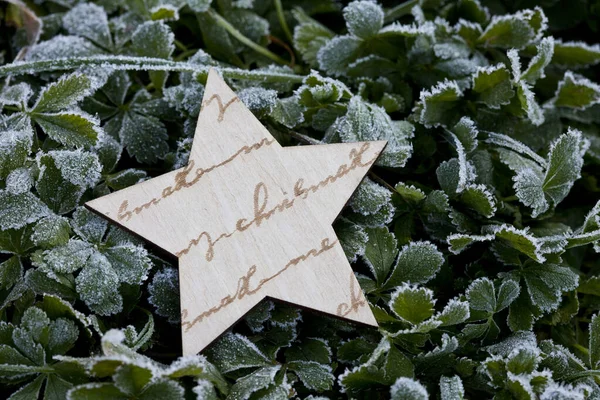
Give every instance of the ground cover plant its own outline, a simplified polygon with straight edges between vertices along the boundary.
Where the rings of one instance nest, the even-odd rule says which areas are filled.
[[[15,399],[184,399],[391,398],[600,399],[600,144],[599,27],[600,7],[598,1],[546,1],[412,0],[404,3],[357,1],[345,4],[330,0],[130,0],[86,2],[74,0],[30,1],[9,0],[0,4],[0,397]],[[177,263],[85,210],[82,203],[185,165],[209,67],[216,67],[244,102],[284,146],[386,139],[389,146],[334,225],[379,323],[377,331],[277,303],[264,302],[200,356],[181,357]]]

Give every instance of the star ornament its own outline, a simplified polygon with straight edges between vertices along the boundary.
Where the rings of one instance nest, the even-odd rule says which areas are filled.
[[[332,227],[332,223],[385,146],[386,141],[283,147],[277,142],[225,83],[215,70],[210,70],[188,164],[182,168],[88,202],[87,207],[178,258],[179,268],[183,355],[197,354],[266,297],[272,298],[372,326],[377,324]]]

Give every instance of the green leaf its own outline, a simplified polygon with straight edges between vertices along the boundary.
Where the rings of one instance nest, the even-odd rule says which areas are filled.
[[[66,146],[77,147],[84,147],[88,148],[96,144],[98,138],[102,133],[98,120],[87,114],[75,111],[63,111],[55,113],[32,113],[31,116],[49,137],[58,142]]]
[[[367,1],[354,1],[344,8],[343,13],[348,31],[355,36],[366,39],[376,35],[383,25],[384,13],[382,8],[377,4]]]
[[[220,370],[225,373],[237,370],[243,368],[267,366],[271,364],[270,360],[251,342],[245,337],[239,334],[227,333],[218,340],[211,348],[207,350],[207,355]]]
[[[448,377],[444,376],[440,377],[440,384],[441,400],[464,400],[464,389],[462,381],[459,376],[456,375],[452,377]]]
[[[177,270],[170,268],[165,268],[155,274],[151,282],[148,287],[149,295],[148,301],[156,308],[156,314],[168,318],[169,322],[176,323],[180,321],[179,287],[178,274]]]
[[[3,205],[0,209],[0,230],[17,229],[34,222],[50,214],[51,212],[46,205],[30,192],[18,194],[13,194],[5,190],[0,190],[0,203]]]
[[[303,60],[313,67],[318,66],[317,59],[317,54],[320,48],[330,39],[334,37],[334,33],[329,29],[317,21],[311,18],[307,15],[299,8],[295,8],[292,12],[298,23],[294,29],[293,42],[294,40],[294,47],[300,54]]]
[[[152,164],[164,157],[169,149],[166,139],[168,138],[166,129],[159,119],[150,115],[145,115],[135,112],[128,112],[123,117],[121,128],[119,130],[119,135],[128,153],[142,163]],[[152,146],[147,145],[152,142]]]
[[[450,81],[446,80],[428,90],[422,90],[420,94],[420,103],[421,107],[419,115],[419,122],[427,127],[448,126],[452,125],[457,122],[457,108],[463,93],[455,81]]]
[[[592,318],[589,327],[589,344],[590,364],[592,369],[600,369],[600,319],[596,313]]]
[[[349,63],[350,64],[357,58],[362,43],[363,43],[361,39],[350,35],[344,36],[336,36],[328,41],[326,44],[321,47],[317,53],[317,61],[320,68],[322,70],[333,76],[342,76],[346,74]]]
[[[554,105],[558,107],[565,107],[583,110],[592,106],[600,102],[600,86],[586,78],[581,76],[577,76],[570,71],[567,71],[564,75],[563,80],[559,82],[558,87],[553,100]]]
[[[417,381],[413,379],[409,378],[401,377],[391,386],[390,392],[391,400],[427,400],[429,397],[428,393],[424,386]]]
[[[441,326],[450,326],[459,324],[465,322],[469,318],[470,314],[469,307],[469,303],[465,301],[460,301],[452,298],[444,308],[442,312],[435,316],[434,318],[441,322]]]
[[[293,361],[287,364],[288,368],[296,373],[297,376],[308,389],[320,392],[332,389],[335,378],[329,365],[323,364],[313,361]]]
[[[398,287],[392,295],[389,305],[390,309],[401,319],[414,325],[418,324],[428,319],[433,316],[435,301],[432,291],[426,288],[420,288],[406,284],[402,286]]]
[[[129,397],[124,394],[112,383],[89,383],[81,385],[75,387],[68,392],[69,399],[74,400],[125,400]]]
[[[524,279],[527,286],[527,290],[534,305],[545,311],[550,311],[557,308],[561,300],[562,293],[573,290],[577,287],[580,278],[570,268],[553,264],[542,264],[529,267],[518,272]]]
[[[75,73],[63,76],[60,80],[49,85],[42,90],[35,105],[33,106],[31,111],[36,114],[41,113],[48,113],[59,112],[74,105],[85,97],[91,94],[92,84],[90,78],[80,73]]]
[[[48,352],[51,356],[64,354],[73,347],[79,336],[79,330],[73,321],[64,318],[60,318],[50,322],[48,333],[48,344],[47,346]]]
[[[379,284],[383,283],[387,276],[398,253],[397,242],[393,234],[389,232],[387,227],[373,228],[367,229],[368,241],[365,248],[364,257],[366,262],[373,274]]]
[[[514,91],[510,79],[510,73],[503,64],[498,64],[494,66],[479,67],[477,71],[473,76],[473,91],[478,94],[478,101],[493,109],[499,109],[501,106],[509,104],[514,95]]]
[[[150,383],[152,376],[152,371],[146,368],[135,365],[121,365],[115,372],[113,378],[116,387],[117,387],[125,394],[132,396],[139,396],[142,391],[143,391],[144,387]]]
[[[11,171],[24,165],[28,155],[30,153],[33,141],[33,132],[30,128],[26,130],[17,131],[11,130],[2,132],[0,136],[0,178],[6,178]]]
[[[490,314],[494,313],[497,307],[495,290],[493,282],[486,278],[482,278],[475,280],[471,283],[466,292],[466,296],[469,301],[469,304],[472,309],[477,310],[484,311]]]
[[[580,68],[596,64],[600,61],[600,45],[589,45],[583,42],[562,42],[560,39],[555,42],[554,56],[552,60],[553,64],[569,68]]]
[[[534,10],[523,10],[511,15],[494,16],[490,22],[486,29],[478,39],[478,43],[486,47],[513,48],[521,49],[534,41],[539,39],[546,28],[547,19],[540,8],[538,7]]]
[[[260,390],[268,387],[274,383],[275,374],[280,370],[281,366],[279,365],[272,366],[264,366],[251,373],[240,378],[236,382],[231,388],[228,399],[238,399],[242,400],[249,399],[252,394]]]
[[[192,10],[196,12],[201,13],[208,11],[212,2],[212,0],[186,0],[185,2]]]
[[[23,386],[12,394],[8,399],[11,400],[25,400],[38,399],[41,388],[46,378],[46,375],[40,375],[31,382]]]
[[[522,110],[526,113],[529,120],[536,126],[540,126],[545,121],[544,112],[535,99],[535,95],[528,84],[524,81],[519,81],[517,84],[517,97],[520,101]]]
[[[481,215],[487,218],[491,218],[496,212],[496,202],[494,197],[484,185],[475,185],[471,184],[466,186],[460,196],[461,202]]]
[[[66,218],[54,215],[50,215],[42,219],[34,226],[31,238],[36,245],[45,248],[50,248],[63,245],[67,243],[69,239],[71,231],[71,228],[67,219]]]
[[[154,57],[158,58],[169,59],[175,48],[174,43],[174,36],[169,27],[161,21],[149,21],[137,27],[132,37],[132,49],[137,55],[145,57]],[[167,79],[168,73],[164,71],[150,71],[149,74],[152,82],[157,89],[162,89]]]
[[[23,272],[23,267],[20,260],[18,256],[13,256],[0,264],[0,289],[9,289],[22,278]]]
[[[397,262],[389,278],[384,285],[384,289],[390,289],[401,284],[406,282],[413,283],[425,283],[434,277],[440,269],[444,261],[444,257],[434,244],[427,242],[412,242],[402,248],[398,256]]]
[[[122,309],[123,300],[118,290],[119,286],[119,279],[108,260],[102,254],[95,252],[89,257],[88,261],[75,280],[77,292],[81,298],[92,311],[100,315],[111,315],[120,312]]]
[[[293,128],[304,122],[304,107],[299,104],[297,96],[281,99],[277,99],[270,116],[279,123],[289,128]]]
[[[504,280],[500,286],[497,296],[497,305],[494,312],[500,312],[511,304],[515,301],[518,296],[520,292],[520,287],[516,281],[510,280]]]
[[[61,400],[67,398],[67,394],[68,390],[72,388],[73,384],[65,380],[57,375],[52,374],[48,376],[46,383],[46,387],[44,393],[44,400]]]
[[[101,7],[97,5],[88,3],[80,3],[68,11],[63,18],[63,24],[66,30],[71,34],[86,38],[95,44],[105,49],[112,49],[114,45],[111,36],[106,11]]]
[[[544,70],[551,61],[554,53],[554,40],[552,37],[548,37],[541,40],[541,41],[537,46],[537,54],[531,60],[526,71],[519,77],[531,84],[533,84],[539,79],[545,77]]]

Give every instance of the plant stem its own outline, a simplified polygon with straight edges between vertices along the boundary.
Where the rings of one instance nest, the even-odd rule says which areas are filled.
[[[240,32],[224,18],[215,11],[213,9],[209,9],[208,13],[214,18],[218,25],[219,25],[229,32],[230,34],[238,40],[258,53],[272,60],[273,61],[283,65],[289,65],[289,62],[278,56],[267,49],[259,45],[251,40],[245,36]]]
[[[211,66],[153,58],[147,58],[124,56],[94,56],[90,57],[82,57],[64,58],[26,62],[16,62],[0,66],[0,77],[11,75],[36,74],[35,73],[69,70],[74,70],[84,66],[94,66],[100,68],[111,68],[117,70],[142,70],[165,71],[199,73],[199,75],[206,76]],[[218,67],[211,67],[218,70],[227,78],[245,80],[255,80],[263,82],[272,82],[301,83],[304,77],[291,73],[251,71],[236,68]]]
[[[282,5],[281,0],[274,0],[274,3],[279,21],[280,25],[286,36],[289,42],[289,43],[293,43],[293,37],[290,30],[286,20],[285,21],[285,16],[284,14]]]
[[[418,0],[409,0],[390,9],[386,10],[384,20],[384,22],[388,23],[405,15],[410,13],[413,7],[418,4]]]
[[[186,46],[181,42],[178,40],[174,40],[174,43],[177,48],[182,51],[186,51],[188,50]]]

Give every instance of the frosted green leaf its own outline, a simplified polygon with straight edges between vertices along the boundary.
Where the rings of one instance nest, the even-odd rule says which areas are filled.
[[[462,117],[456,125],[452,129],[452,133],[457,137],[458,141],[463,147],[465,152],[468,153],[472,152],[478,145],[477,137],[479,133],[477,128],[473,120],[468,117]]]
[[[568,68],[580,68],[597,64],[600,60],[600,47],[598,44],[592,45],[582,42],[570,41],[572,42],[564,42],[561,40],[556,40],[555,45],[554,56],[551,63]]]
[[[85,3],[79,4],[68,11],[63,17],[63,24],[66,30],[71,34],[86,38],[102,48],[109,50],[113,49],[113,43],[108,24],[108,20],[105,10],[101,7],[94,4]]]
[[[538,264],[520,271],[520,275],[524,278],[532,303],[544,311],[551,311],[557,308],[560,302],[563,293],[573,290],[577,287],[579,280],[578,275],[569,268],[553,264]]]
[[[56,113],[33,113],[31,116],[49,137],[63,145],[75,147],[90,147],[94,145],[102,134],[102,130],[97,119],[86,113],[75,111],[65,111]]]
[[[336,76],[341,76],[345,75],[349,64],[357,58],[363,40],[353,36],[347,35],[345,36],[336,36],[321,47],[317,53],[317,60],[319,68],[331,75]]]
[[[540,39],[547,26],[547,20],[541,8],[537,7],[533,10],[523,10],[511,15],[494,16],[487,27],[478,40],[479,44],[487,47],[512,48],[522,49],[529,44]]]
[[[600,102],[600,86],[597,84],[584,77],[575,75],[571,71],[567,71],[564,75],[563,79],[558,83],[558,87],[553,100],[554,105],[558,107],[565,107],[583,110],[592,106]]]
[[[545,168],[547,164],[546,160],[533,151],[530,147],[506,135],[490,132],[489,131],[486,141],[487,143],[503,147],[510,150],[518,155],[525,156],[520,158],[515,158],[514,155],[507,153],[502,153],[498,150],[502,162],[503,162],[511,169],[518,172],[523,168],[530,168],[541,172]]]
[[[55,212],[59,214],[64,214],[74,209],[78,204],[84,190],[85,189],[64,179],[61,171],[57,166],[54,157],[50,154],[40,154],[37,159],[40,172],[36,184],[36,189],[41,199]],[[76,180],[76,177],[68,177]]]
[[[164,21],[175,21],[179,20],[179,12],[178,8],[172,5],[168,4],[164,4],[155,6],[150,9],[151,17],[153,21],[163,20]]]
[[[174,41],[174,35],[169,27],[161,21],[149,21],[137,27],[132,37],[132,48],[135,54],[144,57],[152,57],[165,59],[169,59],[175,48]],[[169,74],[164,71],[150,71],[149,75],[152,82],[156,88],[162,89]]]
[[[94,252],[90,257],[85,267],[81,271],[75,280],[76,289],[81,299],[89,307],[91,311],[104,316],[115,314],[122,310],[123,300],[118,290],[119,286],[119,279],[107,258],[98,252]]]
[[[61,58],[86,57],[101,54],[103,51],[85,39],[77,36],[69,36],[57,35],[46,41],[38,43],[30,48],[25,59],[28,61],[49,60]]]
[[[425,400],[429,399],[428,393],[424,386],[417,381],[410,378],[402,377],[397,379],[395,383],[391,386],[390,391],[391,400]]]
[[[294,43],[294,47],[301,55],[304,61],[315,68],[318,65],[317,60],[317,54],[320,48],[329,40],[334,37],[334,33],[329,29],[317,21],[311,18],[300,9],[297,8],[291,11],[298,23],[294,29],[294,33],[293,37]]]
[[[344,98],[345,99],[350,99],[352,95],[349,88],[345,84],[338,80],[327,77],[324,77],[314,71],[311,74],[304,78],[303,83],[295,92],[300,104],[307,107],[314,107],[337,102]]]
[[[497,307],[495,290],[493,282],[486,278],[480,278],[472,282],[465,293],[471,308],[477,310],[484,311],[490,314],[494,313]]]
[[[461,202],[481,215],[487,218],[491,218],[496,213],[496,202],[494,197],[484,185],[467,185],[461,194],[460,197]]]
[[[504,280],[500,286],[498,290],[497,297],[497,304],[495,312],[499,312],[506,308],[517,298],[520,293],[520,286],[515,281],[511,280]]]
[[[461,164],[457,158],[453,158],[449,160],[441,162],[436,170],[436,175],[440,186],[447,195],[454,197],[457,192],[459,192],[459,185],[461,185],[461,191],[466,184],[467,180],[470,180],[468,174],[468,168],[467,164]]]
[[[46,379],[46,375],[40,375],[29,383],[23,386],[19,389],[14,392],[8,399],[11,400],[22,400],[39,399],[39,392],[41,389],[42,385]]]
[[[237,370],[243,368],[266,366],[272,363],[252,342],[242,335],[233,333],[228,333],[223,336],[212,346],[207,350],[207,354],[212,361],[221,371],[225,373]]]
[[[140,395],[143,389],[150,381],[152,377],[152,370],[136,365],[127,365],[125,364],[116,369],[113,378],[116,387],[125,394],[137,397]]]
[[[145,115],[135,112],[127,112],[123,117],[122,124],[119,130],[119,135],[129,154],[134,157],[140,162],[149,164],[154,163],[165,156],[169,148],[166,139],[168,138],[166,129],[159,119],[150,115]]]
[[[448,236],[446,240],[449,246],[449,251],[454,254],[458,254],[462,252],[472,244],[478,242],[489,241],[494,239],[494,235],[480,235],[458,234],[452,234]]]
[[[238,96],[244,105],[250,109],[254,114],[260,118],[271,113],[277,101],[277,91],[258,87],[253,87],[249,88],[246,88],[238,92]]]
[[[333,387],[334,380],[335,378],[329,365],[323,364],[313,361],[292,361],[287,364],[288,368],[296,373],[298,377],[307,388],[319,392],[329,390]]]
[[[344,8],[343,13],[348,31],[355,36],[366,39],[376,35],[383,25],[384,15],[383,9],[378,4],[367,1],[354,1]]]
[[[400,181],[395,187],[396,192],[399,194],[402,199],[412,205],[416,205],[422,202],[426,197],[425,193],[420,189],[412,185],[407,184]]]
[[[363,180],[356,191],[350,199],[349,204],[354,211],[363,215],[371,215],[376,213],[387,203],[391,202],[391,194],[387,189],[368,178]]]
[[[69,239],[71,228],[67,219],[63,217],[55,215],[50,215],[40,220],[34,227],[31,237],[32,241],[38,246],[45,248],[50,248],[66,244]]]
[[[319,338],[306,338],[299,343],[285,350],[285,357],[287,361],[312,361],[323,364],[331,364],[332,352],[326,340]]]
[[[532,208],[532,216],[535,217],[548,210],[549,205],[542,188],[543,184],[543,177],[535,171],[531,169],[522,169],[513,179],[514,183],[513,186],[517,196],[522,203],[527,206]]]
[[[540,263],[545,261],[545,259],[541,252],[541,243],[531,234],[527,228],[521,230],[509,225],[503,225],[494,229],[495,235],[503,244],[512,248],[526,255],[535,261]]]
[[[304,122],[304,107],[299,104],[297,97],[294,96],[277,100],[270,115],[274,120],[288,128],[293,128]]]
[[[121,399],[125,398],[123,394],[113,383],[95,382],[93,383],[89,383],[76,386],[68,392],[69,399],[71,400],[112,399]]]
[[[131,244],[125,244],[108,248],[103,251],[104,256],[108,259],[121,282],[127,283],[133,285],[139,285],[143,281],[147,279],[147,274],[152,265],[149,258],[146,250],[142,247]]]
[[[412,242],[403,247],[398,255],[397,262],[389,278],[384,284],[384,288],[389,289],[407,282],[414,283],[425,283],[434,277],[440,269],[444,262],[444,258],[442,254],[435,245],[429,242]]]
[[[44,160],[48,158],[52,158],[56,167],[60,170],[63,179],[75,185],[85,188],[89,188],[94,186],[100,178],[101,166],[96,155],[94,153],[78,150],[73,151],[51,151],[44,155],[40,156],[40,164],[45,165]]]
[[[435,311],[434,306],[436,301],[433,296],[433,292],[428,288],[412,286],[405,284],[396,289],[391,298],[389,304],[390,309],[402,320],[410,323],[414,325],[418,324],[432,317]]]
[[[377,38],[393,38],[398,37],[402,38],[407,37],[415,37],[420,35],[427,36],[433,36],[434,30],[431,25],[425,25],[417,26],[413,24],[411,25],[406,25],[395,22],[382,28],[378,33]]]
[[[30,192],[18,194],[14,194],[4,190],[0,190],[0,203],[3,205],[0,208],[0,230],[17,229],[34,222],[50,214],[51,212],[46,205]]]
[[[26,83],[21,82],[12,86],[5,86],[0,92],[0,105],[12,105],[24,108],[27,104],[27,103],[33,92],[30,86]]]
[[[521,348],[515,348],[508,356],[506,362],[506,370],[514,374],[529,374],[536,370],[541,360],[539,348],[533,347],[523,347]]]
[[[89,77],[79,73],[62,76],[58,81],[54,82],[42,89],[37,101],[31,111],[35,113],[59,112],[74,105],[85,97],[91,94],[92,89],[92,83]]]
[[[465,301],[460,301],[455,299],[451,299],[441,312],[434,316],[434,318],[442,323],[438,326],[450,326],[459,324],[465,322],[469,318],[470,314],[469,307],[469,303]]]
[[[106,176],[105,181],[110,188],[114,190],[118,190],[134,185],[143,181],[147,178],[147,174],[145,171],[137,169],[125,169],[113,174]]]
[[[597,313],[593,316],[589,325],[589,344],[590,364],[593,369],[598,369],[600,366],[600,319]]]
[[[17,168],[10,173],[6,178],[6,190],[14,194],[21,194],[29,191],[33,185],[33,179],[30,171],[26,168]]]
[[[55,247],[49,250],[44,250],[42,259],[45,265],[46,265],[55,271],[63,273],[71,273],[85,266],[89,259],[95,252],[92,245],[86,242],[76,239],[70,239],[68,243],[62,246]]]
[[[392,121],[388,114],[380,107],[366,103],[358,96],[353,96],[349,103],[346,115],[336,121],[333,127],[343,142],[351,142],[384,140],[388,142],[376,163],[378,165],[395,168],[403,167],[412,153],[412,145],[409,140],[413,136],[414,126],[406,121]]]
[[[29,130],[16,131],[12,130],[2,132],[0,135],[0,178],[6,178],[11,171],[24,165],[28,155],[31,150],[33,131]]]
[[[70,320],[62,318],[58,318],[49,324],[48,333],[48,340],[47,349],[51,355],[60,355],[64,354],[73,347],[79,336],[79,330],[74,322]]]
[[[186,0],[185,2],[193,11],[202,13],[208,11],[209,8],[212,2],[212,0]]]
[[[276,365],[272,366],[264,366],[251,373],[240,378],[236,382],[231,388],[229,395],[232,398],[243,400],[249,399],[252,394],[273,384],[275,379],[275,374],[281,369],[281,365]]]
[[[457,109],[460,99],[464,95],[456,82],[446,80],[428,90],[421,90],[420,97],[421,108],[419,116],[419,122],[427,127],[447,126],[457,122]]]
[[[108,222],[106,219],[96,215],[81,206],[73,214],[73,228],[78,235],[90,242],[98,244],[100,243],[106,232],[108,226]]]
[[[541,125],[544,121],[544,112],[535,99],[535,96],[529,85],[524,81],[519,81],[517,84],[517,95],[519,100],[521,104],[521,108],[525,111],[531,123],[537,126]]]
[[[526,70],[522,74],[520,78],[533,85],[537,80],[545,77],[544,71],[547,65],[551,62],[554,52],[554,40],[552,37],[548,37],[541,40],[541,41],[537,46],[537,54],[531,60]]]
[[[360,225],[354,223],[344,218],[339,218],[334,225],[336,234],[340,241],[340,243],[347,257],[350,262],[355,262],[358,255],[363,255],[365,251],[368,238],[368,236],[364,228]]]
[[[13,256],[0,264],[0,289],[9,289],[22,278],[23,272],[23,267],[20,260],[18,256]]]
[[[394,235],[389,232],[388,228],[384,226],[385,227],[367,229],[368,240],[364,254],[364,258],[379,285],[386,279],[398,253],[397,242]]]
[[[442,376],[440,379],[440,388],[441,400],[464,400],[464,389],[463,384],[461,378],[457,375],[451,377]]]

